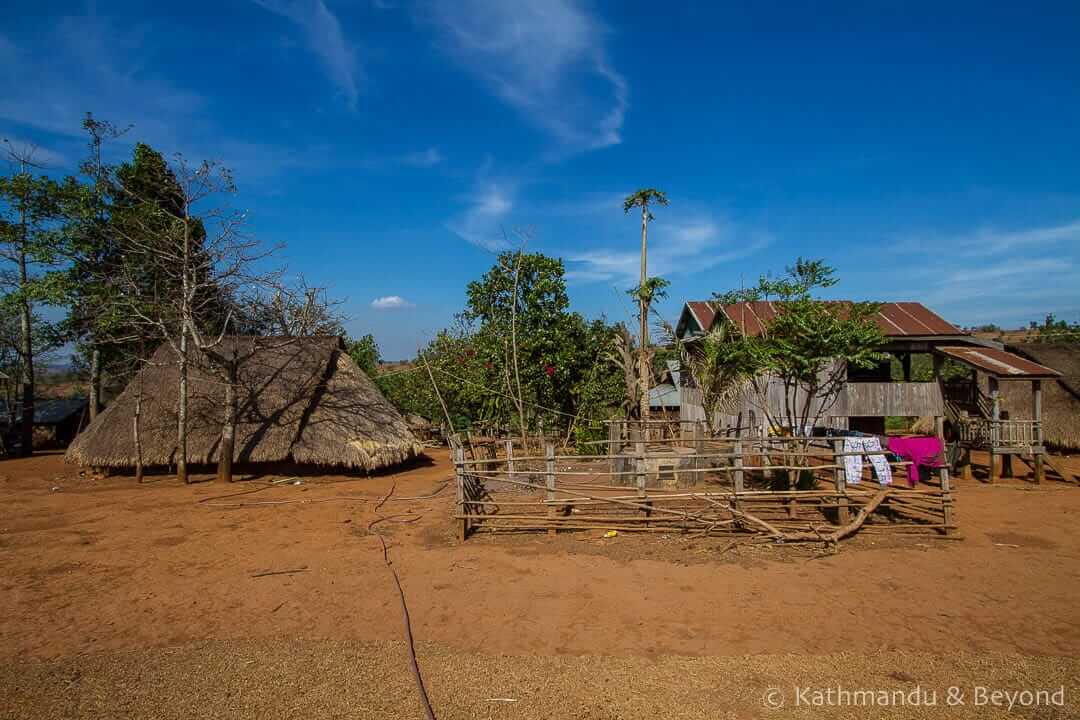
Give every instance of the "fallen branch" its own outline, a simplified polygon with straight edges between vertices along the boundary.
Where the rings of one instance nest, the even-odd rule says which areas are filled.
[[[306,566],[301,568],[286,570],[261,572],[252,575],[251,577],[255,578],[279,575],[290,575],[305,572],[309,569]]]

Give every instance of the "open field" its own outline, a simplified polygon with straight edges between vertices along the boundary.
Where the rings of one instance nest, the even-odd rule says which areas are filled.
[[[733,547],[724,539],[690,540],[677,536],[599,538],[595,534],[478,536],[458,545],[451,521],[453,487],[429,499],[394,500],[433,493],[453,474],[444,451],[432,451],[430,464],[372,478],[304,477],[304,485],[222,484],[180,485],[170,478],[138,487],[126,476],[89,480],[52,454],[0,463],[0,698],[0,717],[419,717],[403,647],[398,601],[376,537],[367,532],[378,498],[395,491],[380,512],[411,524],[380,523],[405,589],[428,685],[439,717],[772,717],[761,698],[770,686],[782,689],[789,704],[782,717],[866,717],[866,708],[792,708],[794,685],[938,690],[941,705],[948,685],[1065,690],[1065,708],[877,708],[880,717],[1074,717],[1080,714],[1080,613],[1074,600],[1080,590],[1080,487],[1007,480],[992,486],[958,480],[956,517],[962,540],[860,535],[826,556],[817,548]]]

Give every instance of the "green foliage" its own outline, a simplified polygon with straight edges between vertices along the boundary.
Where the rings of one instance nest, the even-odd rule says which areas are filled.
[[[570,312],[562,261],[539,254],[508,252],[500,255],[492,269],[466,287],[467,303],[454,328],[441,331],[422,352],[411,371],[391,371],[375,379],[385,396],[399,408],[441,423],[445,417],[423,365],[429,363],[456,430],[483,428],[520,431],[521,419],[516,401],[520,376],[521,397],[527,427],[534,432],[541,422],[546,429],[574,427],[575,437],[591,437],[603,431],[585,420],[611,417],[617,410],[621,380],[616,370],[601,357],[615,329],[601,320],[587,322],[579,314]],[[515,337],[517,362],[515,371]]]
[[[26,169],[0,178],[0,256],[10,264],[1,278],[5,292],[4,301],[10,303],[46,304],[55,305],[63,302],[65,285],[60,267],[64,237],[62,229],[64,198],[68,188],[45,176],[36,177]]]
[[[370,377],[374,377],[381,359],[379,348],[372,334],[367,334],[356,340],[347,340],[346,346],[348,354],[359,367]]]
[[[705,335],[685,343],[679,342],[684,372],[688,372],[700,394],[706,419],[713,431],[718,430],[713,425],[717,414],[725,405],[739,397],[744,390],[749,379],[758,369],[750,351],[751,345],[743,340],[731,325],[725,324],[713,328]]]
[[[667,289],[671,283],[662,277],[651,277],[646,280],[645,285],[639,285],[627,291],[627,294],[639,301],[644,303],[647,309],[655,300],[661,300],[667,297]]]
[[[654,188],[643,188],[624,198],[624,213],[629,213],[631,209],[638,207],[645,208],[645,212],[648,213],[647,207],[653,203],[664,206],[668,206],[668,200],[665,193]],[[649,214],[647,219],[652,220],[651,214]]]
[[[878,350],[885,340],[874,319],[879,307],[870,302],[834,303],[813,298],[814,291],[834,286],[837,282],[833,269],[820,260],[805,260],[801,258],[778,279],[763,275],[754,288],[715,295],[717,301],[724,304],[760,300],[776,300],[778,313],[758,337],[737,336],[729,352],[736,355],[762,397],[770,377],[784,385],[785,405],[782,416],[769,418],[771,424],[801,427],[814,423],[835,400],[844,381],[846,367],[870,368],[884,357]],[[765,412],[773,414],[763,402]]]
[[[1032,341],[1040,343],[1071,343],[1080,342],[1080,323],[1074,322],[1069,324],[1066,320],[1057,319],[1054,313],[1048,313],[1041,325],[1034,321],[1030,322],[1030,329],[1036,333]]]

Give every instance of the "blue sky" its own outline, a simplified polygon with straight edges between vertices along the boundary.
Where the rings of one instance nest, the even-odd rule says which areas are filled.
[[[78,123],[84,111],[133,128],[115,154],[137,139],[193,159],[213,158],[233,167],[253,233],[268,242],[285,242],[288,268],[345,299],[351,333],[373,332],[389,358],[407,357],[463,307],[465,283],[488,268],[506,233],[528,229],[529,247],[566,260],[573,306],[589,316],[630,319],[625,290],[636,283],[639,224],[622,214],[621,197],[639,186],[661,187],[671,199],[650,228],[650,269],[673,283],[662,311],[673,320],[682,302],[738,286],[801,256],[823,257],[839,269],[838,297],[922,301],[955,323],[1023,324],[1048,312],[1080,320],[1080,3],[1027,3],[711,3],[579,2],[575,0],[219,0],[213,3],[9,2],[0,29],[0,134],[17,142],[34,142],[57,173],[73,167],[84,151]]]

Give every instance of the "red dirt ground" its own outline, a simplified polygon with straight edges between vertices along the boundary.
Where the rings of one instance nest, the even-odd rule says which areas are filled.
[[[451,524],[453,487],[430,500],[388,501],[381,513],[422,513],[415,524],[381,523],[407,595],[416,636],[466,653],[548,655],[719,655],[903,651],[941,654],[995,652],[1064,657],[1080,657],[1080,532],[1080,487],[1052,481],[1039,486],[1009,479],[990,487],[976,481],[959,483],[956,515],[962,539],[861,537],[830,556],[771,548],[738,547],[719,556],[720,543],[623,535],[607,541],[591,535],[504,537],[477,536],[459,545]],[[59,658],[91,652],[173,646],[201,640],[321,639],[379,641],[400,639],[399,604],[376,538],[366,532],[376,501],[394,485],[397,497],[429,494],[451,475],[445,451],[431,451],[431,465],[373,478],[307,477],[302,486],[284,485],[215,502],[307,501],[231,508],[198,501],[262,486],[253,483],[180,485],[172,477],[139,487],[130,477],[83,478],[56,454],[0,463],[0,660]],[[254,577],[256,573],[300,569],[304,572]]]

